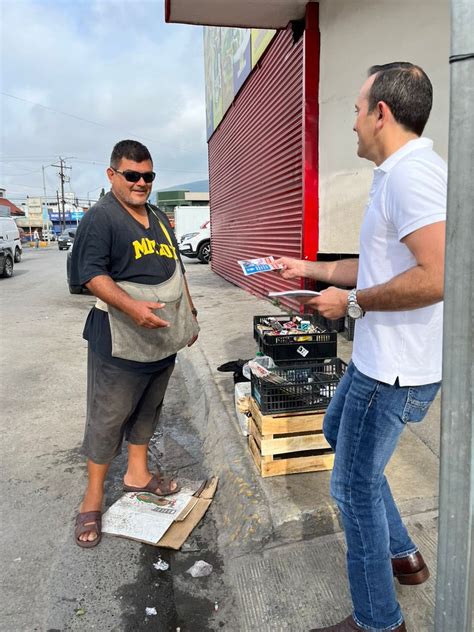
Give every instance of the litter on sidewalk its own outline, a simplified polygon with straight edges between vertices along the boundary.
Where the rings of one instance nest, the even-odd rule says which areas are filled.
[[[165,571],[169,569],[169,564],[165,561],[160,558],[162,557],[160,557],[157,562],[153,564],[153,566],[156,570]]]
[[[250,406],[251,382],[237,382],[234,387],[234,395],[235,409],[240,428],[244,436],[248,436],[248,431],[250,411],[249,406]]]
[[[233,372],[234,383],[247,382],[248,380],[243,374],[243,368],[248,361],[248,360],[239,359],[237,360],[229,361],[217,367],[217,370],[221,372]]]
[[[212,501],[217,488],[218,478],[214,476],[206,481],[183,481],[181,491],[163,498],[147,492],[133,492],[125,494],[103,514],[103,533],[127,538],[153,545],[176,550],[180,549],[183,544],[205,514]]]
[[[194,563],[186,572],[194,578],[204,577],[210,575],[213,570],[213,566],[203,560],[199,560]]]

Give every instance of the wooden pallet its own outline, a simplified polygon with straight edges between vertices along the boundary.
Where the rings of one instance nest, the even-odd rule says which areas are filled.
[[[250,397],[250,410],[248,443],[255,462],[262,477],[266,477],[296,473],[320,471],[333,469],[334,455],[322,432],[324,413],[311,413],[276,415],[262,415],[254,399]]]

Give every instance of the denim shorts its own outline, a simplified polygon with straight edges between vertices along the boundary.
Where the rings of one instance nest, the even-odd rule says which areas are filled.
[[[138,445],[148,444],[155,431],[158,423],[167,386],[174,368],[174,363],[152,373],[145,373],[124,370],[108,362],[89,348],[88,354],[87,407],[86,424],[82,451],[93,463],[102,464],[110,463],[119,452],[124,438],[130,443]]]

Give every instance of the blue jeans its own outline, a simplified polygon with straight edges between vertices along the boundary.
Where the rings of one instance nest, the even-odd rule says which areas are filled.
[[[353,615],[357,624],[371,632],[394,629],[402,623],[403,617],[395,592],[391,558],[402,557],[418,551],[403,523],[391,493],[384,471],[395,449],[402,431],[408,422],[418,422],[422,420],[440,387],[440,383],[409,387],[385,384],[362,374],[351,362],[335,393],[324,419],[324,435],[335,451],[335,461],[331,479],[331,494],[338,504],[346,536],[348,574],[353,604]]]

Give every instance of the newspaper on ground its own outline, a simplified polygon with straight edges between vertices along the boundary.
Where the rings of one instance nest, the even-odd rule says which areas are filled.
[[[238,262],[242,269],[245,276],[247,276],[258,273],[278,270],[283,268],[282,264],[277,264],[273,256],[248,260],[239,260]]]
[[[174,523],[185,521],[200,499],[200,494],[206,487],[206,481],[192,481],[180,479],[181,488],[179,492],[165,497],[157,496],[148,492],[127,492],[107,510],[103,516],[102,531],[108,534],[125,537],[156,545]]]

